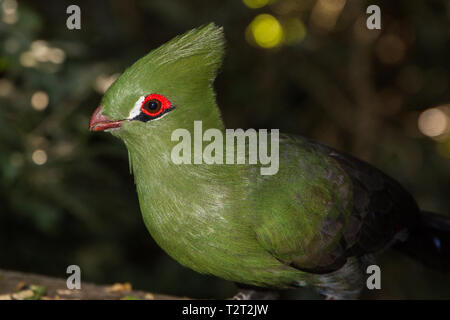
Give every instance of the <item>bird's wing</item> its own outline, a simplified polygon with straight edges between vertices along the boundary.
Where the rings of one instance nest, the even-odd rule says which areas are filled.
[[[416,208],[414,201],[397,183],[373,167],[354,158],[343,154],[326,146],[312,142],[300,137],[284,136],[280,138],[280,169],[277,175],[257,178],[256,189],[258,203],[255,207],[254,222],[254,230],[259,243],[276,258],[286,264],[304,271],[316,273],[325,273],[339,269],[346,261],[349,256],[357,256],[376,251],[387,245],[397,230],[399,221],[403,221],[402,212]]]
[[[414,199],[399,183],[376,168],[349,155],[342,153],[324,145],[316,144],[317,148],[337,161],[339,165],[346,173],[352,182],[353,206],[350,219],[359,220],[360,222],[359,232],[356,234],[356,238],[349,242],[348,254],[355,255],[376,252],[383,249],[391,243],[396,234],[402,230],[406,230],[411,228],[418,223],[420,211]]]
[[[307,141],[299,137],[281,136],[279,143],[279,170],[276,175],[268,176],[261,176],[255,175],[254,203],[252,207],[252,217],[253,228],[257,239],[262,247],[283,263],[305,271],[320,273],[329,272],[340,268],[346,262],[346,256],[345,252],[348,246],[345,240],[344,231],[350,236],[358,231],[359,221],[354,225],[350,225],[350,218],[352,211],[352,183],[349,177],[336,161]]]

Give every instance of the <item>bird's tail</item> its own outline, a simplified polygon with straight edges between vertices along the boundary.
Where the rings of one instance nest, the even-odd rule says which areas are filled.
[[[434,269],[450,273],[450,217],[429,212],[421,212],[419,222],[415,228],[409,232],[409,235],[406,241],[397,243],[394,247],[411,257]]]

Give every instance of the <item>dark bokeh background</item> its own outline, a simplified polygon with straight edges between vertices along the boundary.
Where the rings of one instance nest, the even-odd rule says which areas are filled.
[[[58,0],[30,1],[0,0],[0,268],[64,277],[67,265],[76,264],[82,268],[82,280],[100,283],[131,282],[134,288],[190,297],[221,298],[231,295],[234,289],[232,284],[215,278],[199,275],[179,265],[160,250],[148,234],[142,222],[124,145],[109,134],[91,134],[87,129],[88,120],[108,85],[125,68],[152,49],[186,30],[212,21],[224,26],[228,43],[228,53],[216,86],[220,106],[227,126],[231,128],[279,128],[283,131],[304,135],[355,155],[377,166],[403,183],[424,209],[450,214],[450,108],[450,2],[446,0],[399,0],[395,1],[323,0],[264,0],[201,0],[64,1]],[[437,273],[392,252],[387,252],[380,260],[382,271],[382,291],[365,293],[365,298],[450,298],[450,276]],[[367,30],[365,8],[370,4],[379,4],[382,11],[382,31]],[[71,3],[81,6],[81,30],[68,30],[66,9]],[[316,297],[304,291],[292,295]]]

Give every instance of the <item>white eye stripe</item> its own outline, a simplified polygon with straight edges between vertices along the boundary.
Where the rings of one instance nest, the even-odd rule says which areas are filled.
[[[130,120],[138,116],[141,112],[141,110],[140,109],[142,104],[145,99],[146,96],[144,95],[145,96],[141,96],[137,101],[134,106],[131,110],[127,119]]]
[[[153,121],[151,122],[157,121],[163,118],[167,115],[168,115],[167,111],[166,113],[164,113],[156,118],[151,120]]]

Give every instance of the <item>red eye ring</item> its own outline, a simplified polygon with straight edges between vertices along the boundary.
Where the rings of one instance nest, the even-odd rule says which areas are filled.
[[[159,116],[161,114],[165,111],[169,109],[170,109],[171,105],[170,101],[165,97],[163,95],[157,94],[151,94],[147,96],[146,96],[144,100],[141,105],[141,111],[147,115],[153,117]],[[155,100],[161,104],[161,107],[153,112],[147,108],[146,107],[147,103],[152,100]]]

